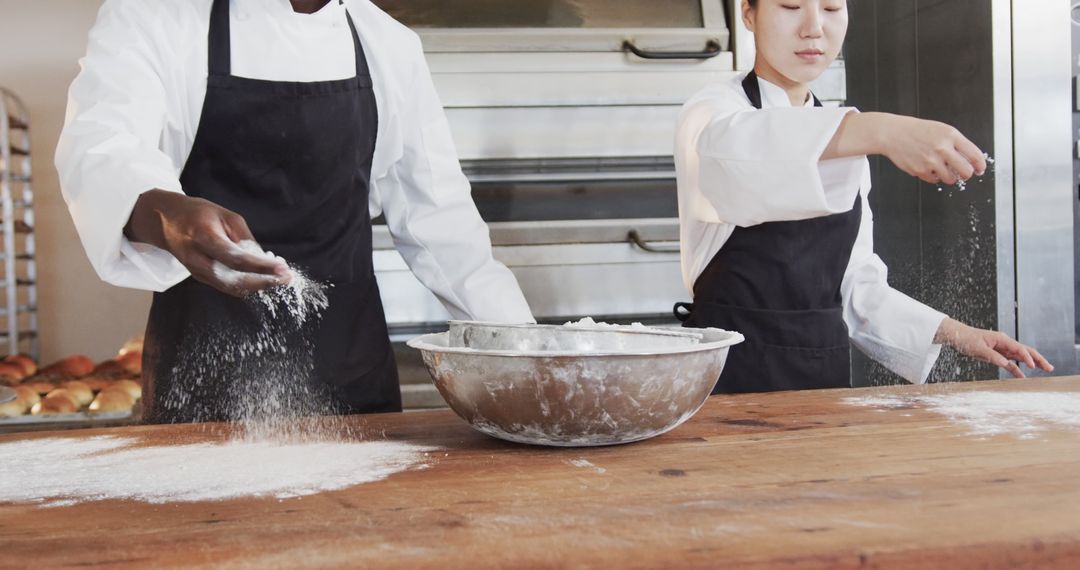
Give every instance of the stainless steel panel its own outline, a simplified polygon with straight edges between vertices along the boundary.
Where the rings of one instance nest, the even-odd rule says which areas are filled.
[[[607,0],[525,0],[514,2],[491,0],[444,1],[438,0],[402,1],[396,0],[376,0],[378,4],[401,21],[420,32],[427,53],[496,52],[622,52],[628,40],[641,49],[653,51],[701,52],[711,42],[724,51],[730,46],[724,0],[679,0],[673,3],[638,0],[615,2]]]
[[[499,73],[484,71],[448,73],[440,72],[434,76],[443,104],[448,107],[503,107],[629,105],[671,105],[680,106],[692,95],[706,86],[724,78],[725,68],[730,71],[731,57],[729,53],[717,57],[716,65],[688,71],[678,71],[643,65],[622,73],[611,70],[619,66],[615,61],[606,71],[597,70],[568,73],[522,71]]]
[[[729,75],[714,73],[701,73],[693,80],[679,82],[682,95],[679,100],[671,99],[668,104],[558,106],[554,104],[541,106],[498,106],[484,107],[466,106],[470,94],[457,90],[462,85],[444,75],[436,75],[436,85],[441,91],[445,88],[462,107],[449,106],[446,110],[459,156],[464,160],[569,157],[639,157],[672,156],[674,152],[674,133],[682,103],[699,89],[713,82],[727,79]],[[846,97],[846,72],[840,62],[828,71],[812,88],[823,101],[839,101]],[[514,95],[481,94],[480,86],[473,86],[474,95],[481,101],[495,97],[525,97],[519,92]],[[625,96],[617,96],[612,101],[624,100]]]
[[[1018,329],[1020,340],[1037,346],[1059,369],[1059,374],[1077,371],[1074,253],[1072,162],[1073,135],[1070,121],[1066,120],[1072,105],[1071,25],[1069,0],[1048,0],[1039,2],[1013,2],[1013,47],[1017,262]]]
[[[1016,337],[1017,331],[1016,290],[1016,249],[1013,109],[1012,0],[992,0],[992,35],[994,111],[995,186],[994,195],[996,210],[995,228],[996,232],[998,313],[998,329]]]
[[[492,243],[496,246],[577,244],[588,243],[630,243],[628,238],[630,231],[636,231],[642,238],[651,242],[678,242],[679,236],[678,221],[670,218],[655,219],[578,221],[574,220],[535,222],[488,223]],[[386,226],[375,226],[373,233],[374,250],[394,250],[392,238]]]
[[[452,108],[446,110],[458,152],[461,159],[575,157],[672,156],[674,151],[674,131],[680,106],[662,106],[505,108]]]
[[[1074,0],[1072,8],[1072,58],[1073,64],[1075,105],[1072,119],[1073,134],[1076,138],[1073,166],[1074,177],[1072,181],[1074,193],[1073,201],[1074,207],[1074,237],[1075,251],[1074,256],[1075,268],[1074,272],[1076,299],[1080,300],[1080,1]],[[1076,307],[1076,342],[1080,343],[1080,301]]]
[[[578,159],[556,158],[507,160],[485,160],[462,162],[462,168],[472,183],[521,183],[525,182],[540,183],[602,181],[669,181],[674,192],[675,176],[674,158],[670,157],[615,157]]]
[[[682,28],[699,28],[705,25],[701,0],[667,0],[663,2],[652,0],[621,0],[614,2],[607,0],[375,0],[377,4],[396,19],[412,28]]]
[[[503,53],[499,52],[477,53],[454,53],[426,52],[426,59],[437,81],[440,74],[467,73],[520,73],[524,72],[543,74],[608,73],[650,71],[663,71],[673,73],[725,72],[731,70],[732,54],[724,53],[707,60],[682,60],[666,61],[644,60],[620,51],[616,53],[590,52],[570,53]],[[451,100],[452,92],[440,92],[444,104],[451,106],[460,105]],[[467,99],[464,104],[472,104]]]
[[[438,29],[421,31],[421,37],[426,53],[491,53],[502,52],[517,53],[540,52],[623,52],[625,41],[630,41],[642,49],[662,51],[696,52],[705,50],[710,41],[722,47],[729,45],[729,33],[725,28],[709,28],[698,30],[615,29],[591,30],[559,29],[545,30],[477,29]]]
[[[639,315],[649,316],[670,314],[673,303],[689,296],[682,285],[679,257],[677,253],[652,253],[643,251],[630,243],[616,244],[578,244],[502,247],[494,248],[495,256],[513,271],[536,317],[542,319],[616,315],[624,316]],[[412,274],[396,251],[384,250],[374,254],[376,272],[388,321],[393,326],[446,322],[450,316],[438,301]],[[677,241],[659,242],[673,246]]]

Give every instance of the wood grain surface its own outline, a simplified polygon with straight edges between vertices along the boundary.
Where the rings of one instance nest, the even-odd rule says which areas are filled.
[[[296,499],[257,499],[158,505],[126,501],[105,501],[50,508],[0,503],[0,567],[189,568],[351,567],[356,568],[666,568],[1045,567],[1080,568],[1080,430],[1058,426],[1027,439],[1008,434],[980,438],[945,416],[919,406],[885,411],[844,402],[854,396],[995,391],[1080,391],[1080,377],[988,383],[715,397],[689,422],[665,436],[628,446],[588,449],[545,449],[504,443],[476,433],[448,411],[349,418],[365,437],[437,446],[428,469],[405,471],[382,481]],[[142,437],[149,446],[227,438],[229,426],[143,426],[73,432],[0,436],[0,443],[46,437],[84,437],[106,434]]]

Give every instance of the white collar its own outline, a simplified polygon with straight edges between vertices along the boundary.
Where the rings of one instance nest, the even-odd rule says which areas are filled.
[[[790,99],[786,91],[782,88],[759,77],[757,78],[762,96],[762,104],[763,108],[788,107],[792,107]],[[807,100],[803,107],[813,107],[814,103],[813,96],[809,94]]]

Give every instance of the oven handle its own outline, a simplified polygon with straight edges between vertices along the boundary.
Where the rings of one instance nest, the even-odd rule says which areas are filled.
[[[642,50],[635,45],[632,40],[625,40],[622,47],[624,52],[629,52],[643,59],[656,60],[683,60],[687,59],[702,60],[712,59],[722,53],[722,47],[720,43],[714,40],[709,40],[704,51],[698,52],[663,52]]]
[[[628,232],[627,238],[628,242],[644,251],[654,253],[679,253],[681,250],[680,245],[676,244],[670,245],[659,245],[650,243],[644,240],[637,229],[633,229]]]

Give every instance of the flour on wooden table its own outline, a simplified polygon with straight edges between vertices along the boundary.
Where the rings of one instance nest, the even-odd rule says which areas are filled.
[[[606,469],[598,466],[587,460],[583,459],[576,459],[567,461],[568,464],[575,467],[589,469],[594,471],[598,474],[602,474],[606,473]]]
[[[156,504],[180,502],[216,501],[254,497],[285,499],[338,490],[384,479],[396,473],[425,466],[430,448],[386,441],[284,443],[238,441],[167,446],[141,446],[138,438],[101,436],[83,439],[58,437],[0,444],[0,503],[36,503],[42,506],[62,506],[93,501],[130,500]]]
[[[970,435],[980,436],[1011,435],[1026,439],[1035,438],[1037,433],[1052,429],[1068,429],[1080,431],[1080,393],[1060,392],[987,392],[975,391],[919,396],[895,396],[891,395],[852,397],[844,400],[848,404],[871,407],[886,410],[916,407],[928,409],[945,416],[951,421],[967,428]]]

